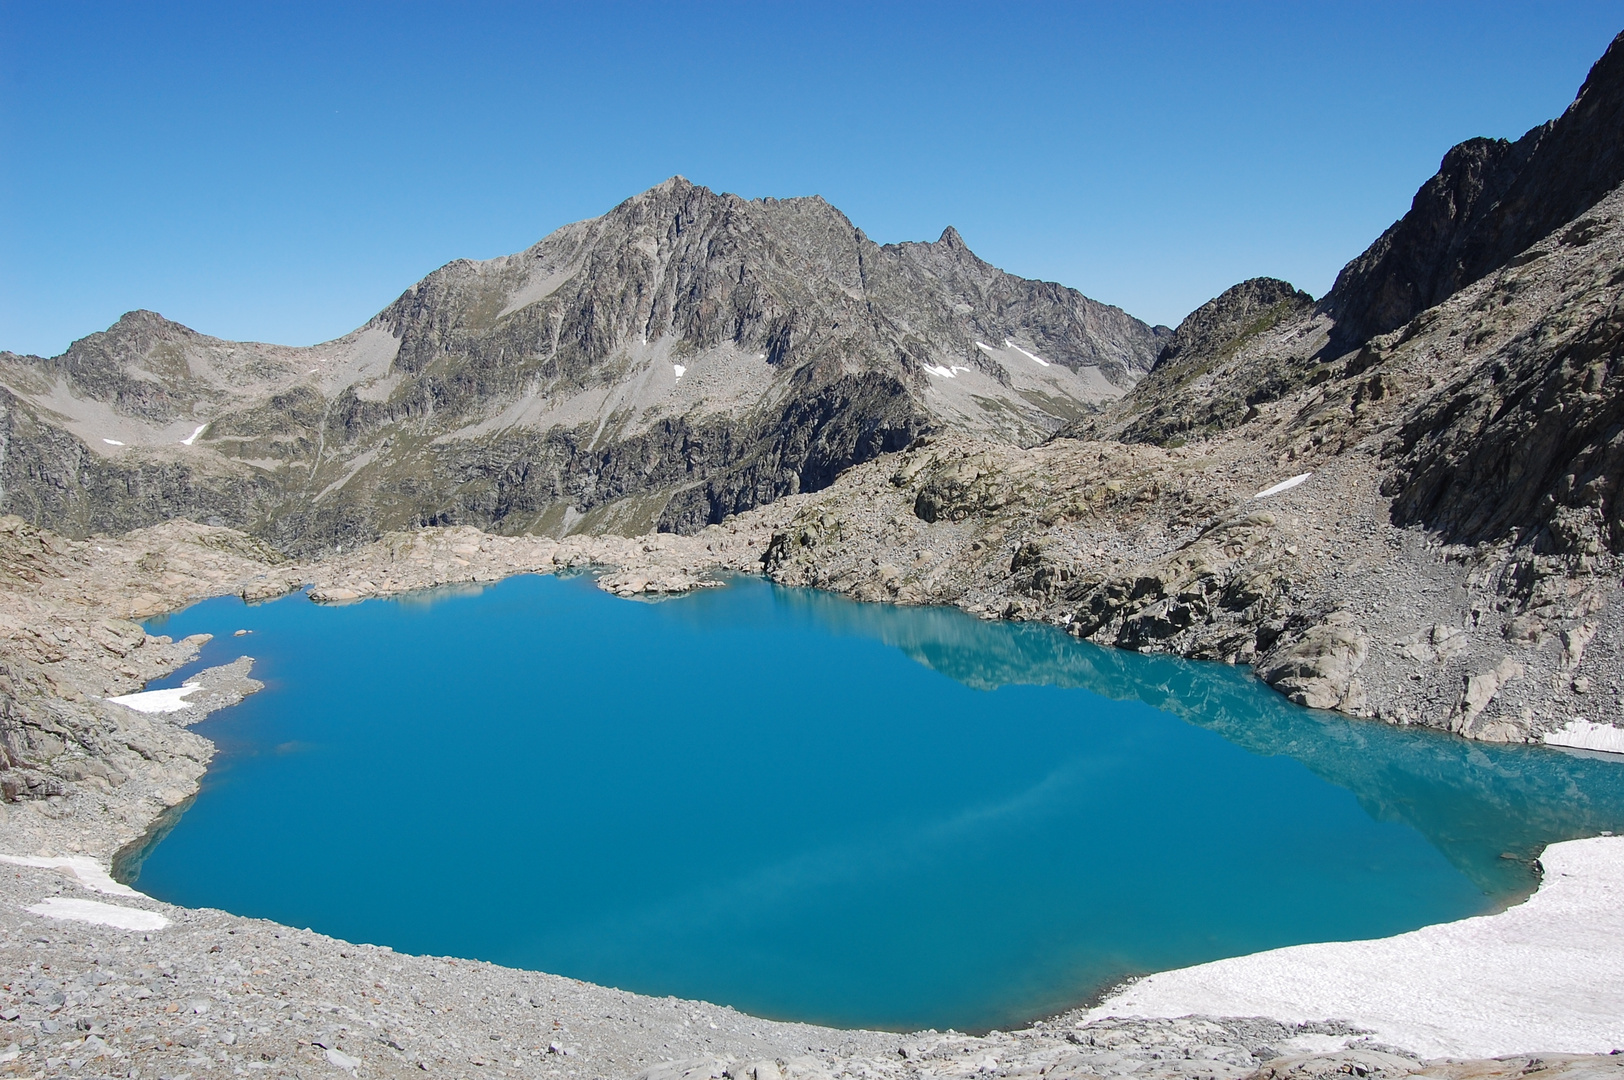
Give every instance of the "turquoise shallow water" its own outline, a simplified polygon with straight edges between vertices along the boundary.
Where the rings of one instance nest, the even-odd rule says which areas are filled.
[[[751,579],[659,605],[616,600],[582,578],[519,577],[490,587],[324,608],[298,596],[256,606],[219,598],[148,625],[155,634],[215,633],[200,665],[251,655],[268,689],[199,726],[221,749],[196,802],[157,841],[122,864],[147,893],[181,904],[216,907],[408,951],[480,958],[652,993],[703,999],[774,1017],[895,1029],[1003,1027],[1081,1003],[1126,976],[1294,943],[1384,935],[1484,911],[1525,894],[1536,882],[1528,861],[1549,841],[1624,829],[1624,766],[1544,749],[1493,747],[1295,708],[1239,670],[1097,648],[1045,627],[984,623],[956,611],[866,605]]]

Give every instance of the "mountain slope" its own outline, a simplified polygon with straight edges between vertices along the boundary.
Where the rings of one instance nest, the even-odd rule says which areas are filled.
[[[1402,325],[1416,315],[1500,267],[1557,228],[1574,220],[1624,180],[1624,147],[1618,136],[1624,128],[1624,42],[1616,38],[1592,69],[1571,106],[1559,118],[1535,128],[1516,141],[1477,138],[1457,145],[1445,157],[1438,173],[1417,192],[1411,210],[1342,271],[1322,305],[1335,322],[1331,349],[1341,352]]]
[[[820,198],[746,201],[673,178],[596,219],[564,227],[524,252],[483,262],[456,261],[428,276],[355,333],[307,350],[212,339],[142,311],[48,359],[0,354],[5,450],[0,507],[70,533],[125,529],[180,515],[244,528],[293,551],[363,541],[392,526],[459,522],[506,531],[693,529],[788,493],[825,487],[841,470],[935,430],[956,430],[1027,444],[1126,391],[1148,367],[1166,333],[1061,286],[1015,278],[979,260],[951,228],[936,242],[877,246]]]
[[[1553,738],[1585,745],[1623,745],[1624,707],[1624,503],[1624,183],[1595,196],[1624,140],[1624,47],[1616,40],[1565,115],[1521,148],[1514,173],[1491,178],[1495,191],[1446,223],[1447,242],[1417,244],[1416,209],[1352,264],[1333,295],[1319,304],[1276,279],[1244,281],[1190,315],[1163,348],[1152,371],[1125,397],[1032,450],[953,436],[854,470],[775,533],[765,564],[779,582],[837,589],[868,599],[957,604],[995,616],[1042,620],[1102,644],[1252,665],[1263,679],[1300,703],[1502,741]],[[1423,304],[1385,332],[1368,335],[1350,298],[1376,280],[1430,282]],[[1466,143],[1416,198],[1420,209],[1455,182],[1451,169],[1483,148]]]

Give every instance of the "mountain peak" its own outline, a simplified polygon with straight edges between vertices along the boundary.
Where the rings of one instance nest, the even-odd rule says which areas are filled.
[[[1528,130],[1519,140],[1476,138],[1459,143],[1445,155],[1438,171],[1417,193],[1408,212],[1360,255],[1345,266],[1321,306],[1336,319],[1331,348],[1342,352],[1402,325],[1412,317],[1499,268],[1546,235],[1588,210],[1624,179],[1624,34],[1618,35],[1593,67],[1571,106],[1558,119]]]
[[[135,309],[124,313],[109,329],[90,334],[70,344],[69,351],[96,343],[131,342],[147,343],[162,338],[198,338],[205,337],[189,327],[166,318],[159,313],[145,309]]]

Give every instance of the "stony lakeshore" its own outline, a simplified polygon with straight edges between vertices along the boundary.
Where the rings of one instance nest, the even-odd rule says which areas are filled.
[[[146,712],[111,702],[192,658],[201,642],[149,637],[132,621],[212,595],[277,596],[304,585],[326,602],[588,566],[601,567],[600,585],[628,596],[680,591],[757,567],[781,522],[804,509],[796,499],[745,520],[684,537],[550,539],[492,537],[464,527],[400,534],[318,564],[291,564],[234,531],[179,522],[118,537],[71,541],[10,518],[0,522],[0,613],[6,636],[8,780],[23,797],[3,804],[0,918],[9,981],[0,1000],[0,1075],[193,1078],[208,1076],[526,1075],[592,1078],[815,1080],[826,1077],[1044,1076],[1231,1078],[1422,1075],[1441,1078],[1616,1073],[1618,1056],[1557,1054],[1466,1062],[1423,1058],[1344,1021],[1189,1017],[1135,1020],[1067,1014],[1012,1033],[896,1035],[771,1022],[700,1002],[649,998],[564,978],[453,958],[415,957],[225,913],[175,908],[118,885],[104,874],[112,857],[194,793],[214,748],[185,726],[257,688],[242,661],[204,674],[174,712]],[[49,774],[16,768],[17,756],[54,738],[62,743]]]
[[[1272,277],[1239,282],[1171,328],[1150,326],[1062,286],[1014,277],[980,260],[951,227],[936,242],[877,245],[821,198],[746,200],[674,178],[508,257],[447,263],[348,336],[307,348],[224,341],[141,311],[51,357],[0,354],[0,600],[0,1078],[508,1076],[667,1080],[1002,1077],[1312,1080],[1333,1077],[1621,1077],[1624,1064],[1624,885],[1618,837],[1592,837],[1552,849],[1545,888],[1520,909],[1376,942],[1309,945],[1150,977],[1084,1011],[1011,1032],[886,1034],[770,1022],[699,1002],[657,999],[467,960],[411,956],[223,913],[172,908],[117,884],[109,866],[195,794],[215,748],[188,726],[257,690],[250,655],[148,697],[142,687],[196,658],[203,640],[149,636],[137,621],[216,595],[266,600],[303,588],[327,604],[588,567],[614,595],[657,599],[749,572],[871,601],[954,605],[983,617],[1042,622],[1101,645],[1243,665],[1292,702],[1451,737],[1624,753],[1624,393],[1624,35],[1619,36],[1563,115],[1515,140],[1474,138],[1451,148],[1405,212],[1316,299]]]

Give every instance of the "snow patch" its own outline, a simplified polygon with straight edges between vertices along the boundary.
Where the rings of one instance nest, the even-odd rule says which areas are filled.
[[[107,444],[114,446],[122,446],[126,445],[123,441],[103,437],[102,441]]]
[[[1006,347],[1011,348],[1032,360],[1041,366],[1045,367],[1050,366],[1049,362],[1034,354],[1015,344],[1011,340],[1006,338],[1005,343]]]
[[[1545,872],[1540,889],[1525,903],[1498,913],[1442,924],[1383,939],[1300,945],[1152,975],[1115,993],[1083,1018],[1086,1022],[1106,1017],[1265,1016],[1290,1024],[1334,1017],[1374,1032],[1377,1039],[1429,1057],[1485,1058],[1513,1054],[1535,1046],[1554,1053],[1605,1053],[1624,1045],[1624,837],[1602,837],[1550,845],[1540,858]]]
[[[1350,1044],[1358,1040],[1359,1036],[1355,1035],[1335,1036],[1309,1033],[1282,1040],[1276,1044],[1276,1049],[1282,1052],[1282,1056],[1337,1053],[1348,1049]]]
[[[685,374],[687,370],[686,366],[679,364],[674,364],[672,365],[675,378],[680,379]]]
[[[1259,499],[1271,496],[1292,489],[1308,480],[1313,474],[1309,472],[1292,477],[1256,493],[1252,498]]]
[[[180,687],[154,690],[112,697],[104,699],[125,706],[139,712],[151,714],[177,712],[190,707],[189,703],[184,700],[187,695],[201,688],[198,684],[189,683]]]
[[[181,445],[192,446],[195,441],[208,427],[208,423],[204,423],[196,428],[191,435],[181,441]]]
[[[81,856],[56,857],[38,856],[19,856],[0,854],[0,862],[13,865],[69,871],[86,887],[94,891],[109,895],[136,897],[143,895],[135,890],[112,879],[108,871],[92,858]]]
[[[26,908],[28,912],[51,918],[77,921],[135,931],[152,931],[161,929],[169,924],[169,920],[158,913],[118,906],[90,900],[52,897]]]
[[[1624,754],[1624,729],[1608,724],[1591,722],[1581,717],[1572,718],[1562,729],[1542,735],[1542,742],[1550,745],[1620,754]]]

